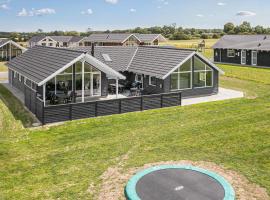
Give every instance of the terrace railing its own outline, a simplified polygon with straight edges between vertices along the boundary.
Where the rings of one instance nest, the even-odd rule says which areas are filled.
[[[42,106],[44,105],[41,99],[37,98],[36,103],[36,108],[35,113],[38,119],[44,124],[79,119],[118,114],[139,111],[175,106],[180,106],[182,101],[181,92],[176,93],[171,93],[150,95],[135,97],[117,99],[107,100],[101,100],[89,102],[79,103],[73,103],[60,105],[46,106]]]

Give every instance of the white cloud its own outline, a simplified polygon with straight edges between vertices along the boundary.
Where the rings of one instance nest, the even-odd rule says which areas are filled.
[[[163,8],[161,6],[157,6],[158,10],[159,9]]]
[[[117,4],[118,2],[118,0],[105,0],[105,2],[112,4]]]
[[[216,4],[219,6],[225,6],[226,4],[227,3],[219,2]]]
[[[170,3],[168,1],[164,1],[164,5],[168,5]]]
[[[196,16],[201,18],[205,16],[201,14],[197,14]]]
[[[8,5],[6,4],[1,4],[0,7],[0,9],[7,10],[9,9]]]
[[[92,9],[90,8],[85,11],[82,11],[81,14],[86,15],[92,15],[93,13]]]
[[[28,17],[37,16],[41,16],[54,14],[57,12],[53,9],[49,8],[36,9],[38,10],[34,9],[33,9],[29,11],[28,11],[24,8],[22,8],[22,10],[16,15],[20,17],[25,17],[30,16]]]
[[[136,9],[132,8],[131,7],[130,12],[132,12],[133,13],[137,11]]]
[[[54,14],[56,13],[54,9],[48,8],[43,8],[41,9],[32,11],[34,12],[34,15],[40,16]]]
[[[249,11],[239,11],[239,13],[238,11],[236,15],[238,16],[247,17],[252,16],[256,16],[256,13]]]
[[[17,16],[22,17],[28,16],[28,13],[25,8],[21,8],[23,9],[17,14]]]

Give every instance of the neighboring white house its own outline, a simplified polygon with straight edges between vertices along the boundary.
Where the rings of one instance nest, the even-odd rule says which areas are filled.
[[[33,36],[28,42],[28,46],[31,47],[38,45],[44,46],[55,47],[72,47],[81,46],[84,44],[81,42],[83,39],[83,37],[77,36]]]

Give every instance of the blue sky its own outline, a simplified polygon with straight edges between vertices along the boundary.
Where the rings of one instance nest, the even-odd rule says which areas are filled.
[[[269,14],[270,4],[270,0],[176,0],[0,0],[0,31],[35,31],[40,28],[45,31],[60,30],[71,30],[84,31],[89,27],[95,30],[120,29],[132,28],[138,26],[145,27],[157,25],[165,25],[175,23],[179,26],[201,28],[221,28],[227,22],[233,22],[237,24],[245,20],[249,21],[254,25],[270,26]]]

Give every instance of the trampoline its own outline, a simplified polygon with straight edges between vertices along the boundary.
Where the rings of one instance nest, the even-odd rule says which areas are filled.
[[[191,166],[161,165],[161,166],[153,167],[145,170],[138,173],[128,181],[125,191],[126,198],[129,200],[235,200],[235,195],[234,191],[232,187],[224,178],[220,176],[215,173],[199,168]]]

